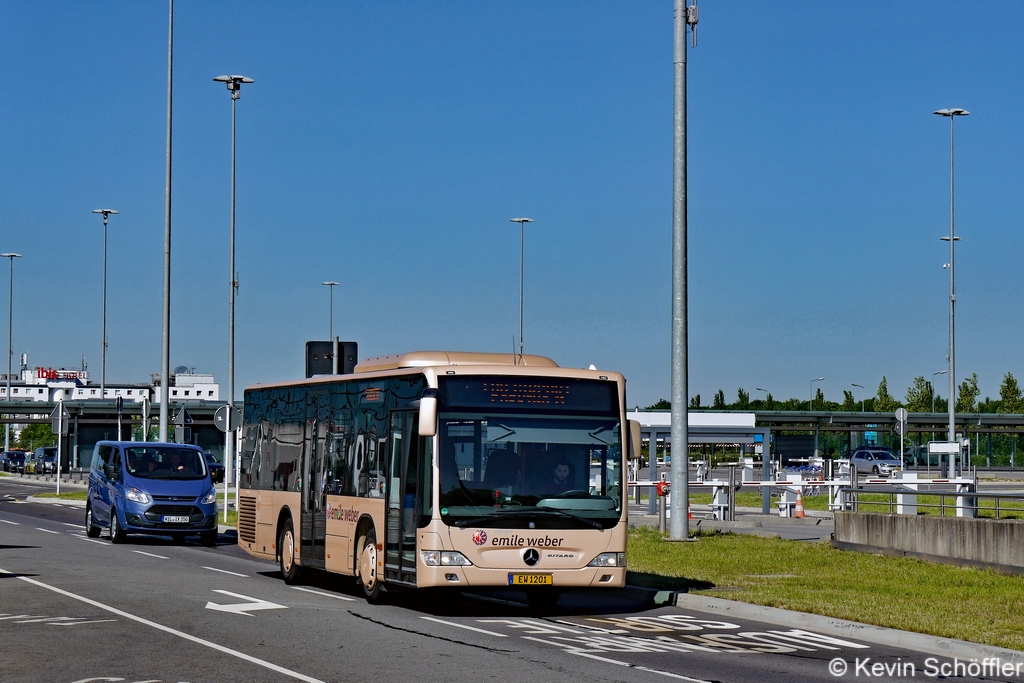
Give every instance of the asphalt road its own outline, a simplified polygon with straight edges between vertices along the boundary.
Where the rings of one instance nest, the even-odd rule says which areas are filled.
[[[412,594],[394,595],[389,604],[374,606],[363,602],[350,579],[316,574],[304,586],[285,586],[275,565],[247,557],[226,534],[216,548],[173,544],[170,539],[133,537],[125,546],[85,537],[80,506],[22,502],[42,487],[0,480],[0,681],[9,682],[83,683],[87,681],[181,682],[230,681],[444,681],[448,683],[491,681],[750,681],[779,682],[835,680],[830,671],[838,657],[847,663],[845,678],[867,678],[876,663],[908,674],[913,663],[916,676],[881,675],[891,680],[924,679],[929,655],[842,639],[761,622],[738,620],[722,621],[708,613],[654,605],[651,594],[640,591],[568,592],[553,611],[531,612],[521,594],[500,592]]]

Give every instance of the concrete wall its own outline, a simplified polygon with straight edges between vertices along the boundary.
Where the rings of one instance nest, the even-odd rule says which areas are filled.
[[[999,570],[1024,574],[1024,521],[927,516],[894,515],[870,513],[836,512],[835,517],[834,545],[843,549],[878,551],[888,554],[906,555],[934,561],[975,566],[987,566]]]

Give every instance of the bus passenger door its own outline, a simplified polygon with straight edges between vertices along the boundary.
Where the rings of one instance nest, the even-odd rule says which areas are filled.
[[[416,585],[416,536],[420,521],[420,513],[428,506],[430,493],[429,476],[423,476],[425,464],[429,471],[429,460],[425,461],[423,444],[430,442],[418,436],[418,413],[414,411],[392,412],[389,445],[388,480],[388,501],[385,558],[385,580]]]
[[[325,446],[327,427],[328,395],[326,391],[308,393],[302,469],[303,475],[301,535],[300,555],[302,565],[317,568],[325,568],[326,519],[326,469]]]

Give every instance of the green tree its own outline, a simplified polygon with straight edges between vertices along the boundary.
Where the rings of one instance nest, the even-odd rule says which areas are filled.
[[[956,400],[955,408],[956,412],[962,412],[969,413],[976,412],[977,407],[976,402],[980,392],[978,386],[978,379],[976,373],[972,373],[971,377],[964,380],[959,387],[958,396]]]
[[[820,411],[825,409],[825,401],[822,390],[819,388],[817,388],[812,404],[812,410]]]
[[[42,424],[31,424],[22,429],[17,440],[17,447],[27,450],[32,451],[39,447],[52,446],[56,444],[56,437],[52,432],[50,423],[44,423]]]
[[[842,410],[848,412],[856,411],[859,407],[858,403],[855,401],[853,393],[851,391],[843,390],[844,398],[842,406]]]
[[[663,398],[661,398],[654,404],[646,407],[646,410],[667,410],[671,409],[671,402]],[[699,401],[699,394],[697,397]]]
[[[719,410],[724,410],[726,407],[724,396],[724,391],[720,389],[715,393],[712,408]]]
[[[887,380],[884,375],[878,388],[873,407],[875,412],[893,412],[901,405],[888,393]]]
[[[1011,373],[1007,372],[1000,387],[1000,393],[1001,405],[997,411],[1001,413],[1016,414],[1020,414],[1024,413],[1024,397],[1017,381]]]
[[[741,410],[745,410],[749,409],[750,405],[750,401],[749,394],[742,388],[738,389],[736,408]]]
[[[919,376],[914,378],[913,384],[908,388],[905,396],[906,406],[910,412],[926,413],[931,411],[932,403],[932,399],[934,394],[931,382],[925,380],[924,376]]]
[[[701,409],[701,398],[700,394],[696,394],[690,399],[689,408],[692,409]]]

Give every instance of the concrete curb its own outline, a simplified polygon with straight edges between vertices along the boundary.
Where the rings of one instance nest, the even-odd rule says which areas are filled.
[[[69,506],[85,508],[87,501],[75,500],[67,500],[63,499],[46,497],[42,498],[37,496],[28,496],[25,500],[28,502],[45,504],[49,504]]]
[[[768,622],[772,624],[791,627],[812,629],[832,635],[883,645],[895,646],[944,657],[964,660],[994,658],[1003,663],[1024,664],[1024,652],[953,639],[864,624],[847,620],[705,596],[680,593],[675,593],[675,607],[699,610],[725,616]]]

